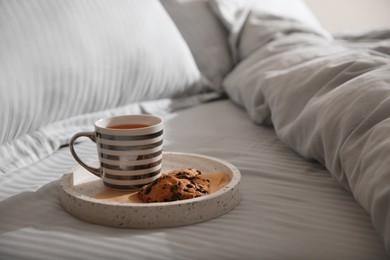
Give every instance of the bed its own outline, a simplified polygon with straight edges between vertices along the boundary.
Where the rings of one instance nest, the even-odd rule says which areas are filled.
[[[390,31],[386,28],[352,33],[332,34],[323,28],[303,1],[280,0],[276,1],[171,1],[89,0],[60,2],[15,0],[0,2],[0,244],[0,259],[382,259],[388,259],[390,254],[390,173],[388,165],[390,150]],[[238,168],[241,174],[241,199],[238,205],[226,214],[200,223],[175,227],[146,229],[116,228],[88,223],[68,214],[60,205],[60,178],[77,164],[70,153],[69,140],[76,132],[91,131],[96,119],[121,114],[156,114],[164,119],[164,151],[206,155],[226,161]],[[96,160],[96,146],[86,139],[75,146],[83,160]]]

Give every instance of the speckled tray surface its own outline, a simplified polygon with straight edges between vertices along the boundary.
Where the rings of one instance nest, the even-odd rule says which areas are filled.
[[[241,176],[239,170],[231,164],[219,159],[202,155],[166,152],[163,155],[163,172],[183,168],[195,168],[210,174],[215,173],[224,173],[225,178],[219,188],[210,194],[201,197],[190,199],[170,202],[156,203],[147,203],[123,201],[120,200],[121,196],[116,196],[116,199],[100,199],[95,195],[106,191],[101,180],[81,167],[76,167],[64,175],[60,181],[60,202],[65,211],[78,218],[91,223],[110,226],[128,228],[152,228],[171,227],[192,224],[205,221],[222,215],[228,212],[236,206],[240,200],[240,182]]]

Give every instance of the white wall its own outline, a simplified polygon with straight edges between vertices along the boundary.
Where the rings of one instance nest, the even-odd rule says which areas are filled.
[[[376,27],[386,27],[390,28],[390,0],[305,0],[305,1],[321,23],[328,31],[333,32],[344,30],[361,28],[366,29]]]

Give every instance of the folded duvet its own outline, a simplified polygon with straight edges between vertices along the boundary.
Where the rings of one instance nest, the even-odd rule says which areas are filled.
[[[383,239],[388,253],[390,253],[390,67],[390,40],[388,32],[363,34],[353,37],[336,40],[328,36],[316,24],[295,17],[273,12],[272,8],[262,8],[262,0],[250,5],[227,4],[222,1],[214,1],[214,7],[231,32],[231,46],[236,56],[237,66],[224,81],[224,87],[232,100],[246,108],[250,116],[256,123],[272,125],[280,139],[306,158],[320,161],[344,188],[351,191],[356,199],[370,215],[374,227]]]

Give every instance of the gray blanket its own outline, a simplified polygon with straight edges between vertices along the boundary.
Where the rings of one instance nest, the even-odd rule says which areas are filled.
[[[387,251],[390,252],[390,171],[388,165],[390,158],[390,35],[388,29],[351,35],[340,35],[336,38],[330,37],[314,23],[306,19],[272,12],[272,7],[268,10],[256,8],[256,4],[243,6],[214,1],[214,7],[231,32],[231,46],[236,56],[237,66],[224,81],[224,87],[232,100],[245,107],[252,120],[259,124],[272,125],[280,139],[306,158],[316,160],[323,164],[344,188],[351,191],[356,199],[370,215],[374,227],[383,239]]]

